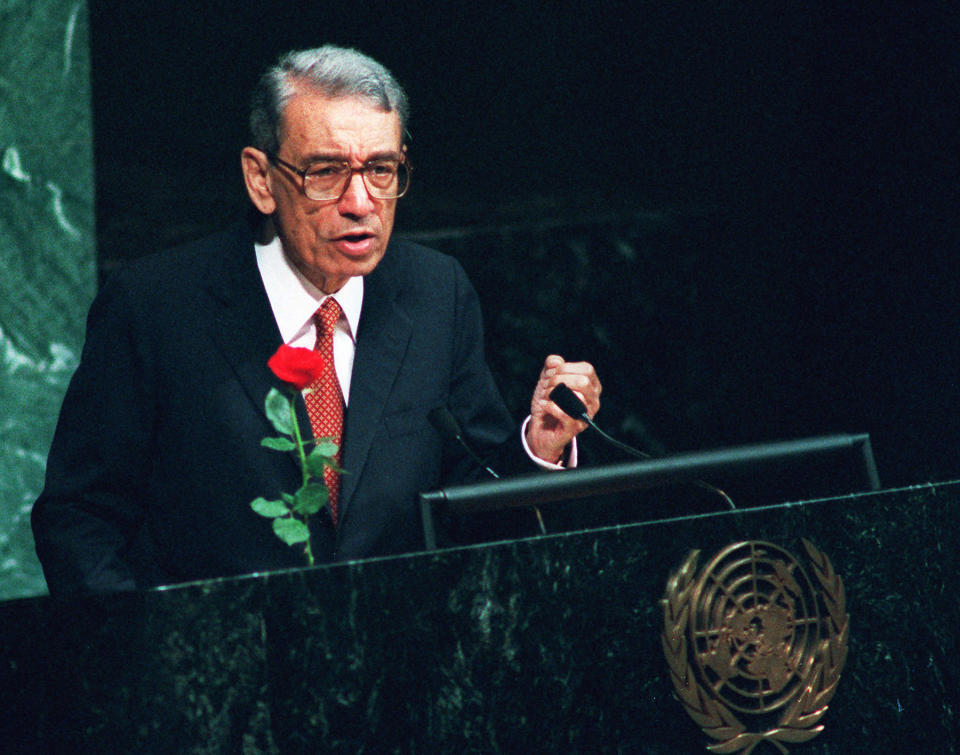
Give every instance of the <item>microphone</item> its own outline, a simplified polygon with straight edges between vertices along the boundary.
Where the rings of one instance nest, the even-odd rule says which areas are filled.
[[[438,406],[428,412],[428,420],[434,428],[444,440],[455,442],[461,446],[478,467],[495,479],[500,479],[500,475],[484,462],[463,437],[462,431],[458,422],[446,406]],[[542,534],[547,534],[543,519],[538,507],[532,506],[537,518],[540,529]]]
[[[428,419],[444,440],[457,442],[468,454],[478,467],[482,469],[495,479],[500,479],[499,475],[493,470],[480,458],[463,438],[461,429],[456,419],[445,406],[440,406],[428,411]]]
[[[586,406],[566,384],[560,382],[549,395],[549,399],[555,403],[564,413],[573,418],[585,422],[606,441],[620,450],[636,458],[645,459],[653,458],[652,456],[625,444],[612,437],[598,427],[588,415]],[[695,484],[720,495],[727,503],[732,510],[737,508],[730,497],[722,490],[706,482],[695,480]]]
[[[559,383],[549,395],[549,399],[555,403],[565,413],[573,418],[582,420],[593,426],[592,420],[588,415],[587,408],[571,389],[565,383]]]

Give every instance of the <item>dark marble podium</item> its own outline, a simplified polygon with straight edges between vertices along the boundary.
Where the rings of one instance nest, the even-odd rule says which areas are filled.
[[[287,752],[596,752],[653,753],[704,752],[708,740],[674,697],[660,642],[664,583],[693,547],[709,554],[735,541],[763,539],[802,554],[801,536],[826,553],[845,583],[851,624],[848,661],[818,737],[789,751],[815,753],[956,752],[960,731],[960,671],[957,528],[960,517],[960,483],[948,483],[562,534],[524,540],[216,581],[68,603],[29,598],[0,605],[0,751],[226,753]],[[765,743],[755,753],[777,751]]]

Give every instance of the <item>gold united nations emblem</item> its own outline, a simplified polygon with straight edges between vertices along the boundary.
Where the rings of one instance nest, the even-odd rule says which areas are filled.
[[[696,575],[699,551],[693,551],[668,581],[663,604],[665,621],[662,643],[676,693],[690,716],[714,742],[706,748],[717,753],[749,753],[764,740],[787,754],[786,744],[809,741],[824,729],[820,722],[837,687],[846,656],[849,624],[843,585],[826,556],[807,540],[803,540],[814,579],[792,554],[775,544],[756,540],[726,546]]]

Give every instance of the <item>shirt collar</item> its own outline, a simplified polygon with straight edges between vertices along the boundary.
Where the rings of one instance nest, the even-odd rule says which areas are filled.
[[[255,243],[257,263],[270,304],[284,343],[290,344],[313,330],[312,318],[317,309],[328,296],[313,284],[292,264],[284,253],[280,239],[275,235],[267,244]],[[364,286],[362,276],[350,277],[342,288],[332,295],[342,307],[348,326],[348,333],[355,342],[362,306]]]

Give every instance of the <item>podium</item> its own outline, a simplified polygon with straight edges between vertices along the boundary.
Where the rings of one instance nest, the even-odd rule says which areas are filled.
[[[675,695],[661,641],[665,585],[693,548],[708,556],[732,543],[761,540],[802,555],[804,537],[828,557],[845,585],[850,624],[847,663],[816,738],[785,748],[797,753],[955,752],[960,738],[960,566],[955,542],[960,510],[960,482],[951,482],[729,511],[193,584],[64,602],[39,597],[0,604],[0,740],[2,752],[212,752],[234,753],[359,752],[591,752],[695,753],[714,743],[689,716]],[[783,751],[764,741],[754,753]]]

